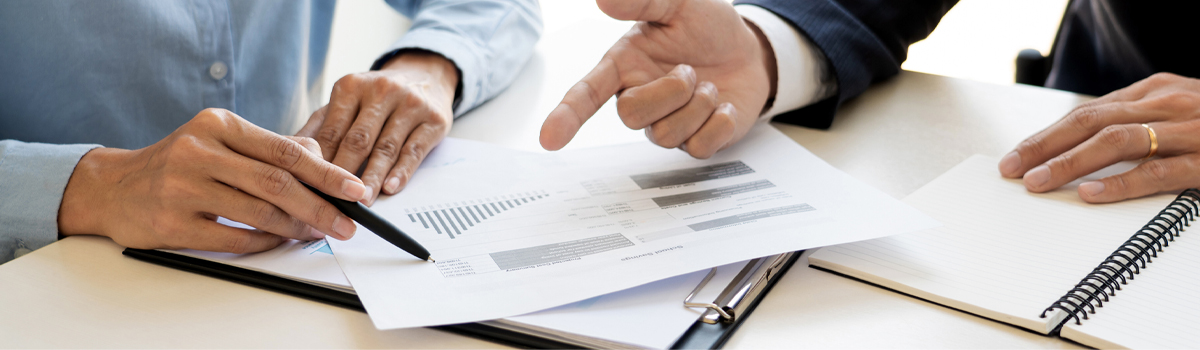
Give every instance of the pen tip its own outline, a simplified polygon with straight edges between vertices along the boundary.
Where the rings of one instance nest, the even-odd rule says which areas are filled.
[[[426,259],[426,260],[432,263],[436,263],[436,262],[431,256]]]

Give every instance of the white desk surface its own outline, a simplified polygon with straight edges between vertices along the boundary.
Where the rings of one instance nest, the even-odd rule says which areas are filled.
[[[104,237],[71,237],[0,266],[0,347],[105,348],[195,348],[497,348],[501,345],[429,329],[376,331],[363,313],[142,262],[120,255],[121,248]],[[900,199],[972,154],[1002,155],[1026,136],[1056,120],[1087,97],[1034,87],[994,85],[906,72],[845,105],[830,131],[821,131],[780,124],[772,124],[838,168]],[[1043,336],[797,264],[787,274],[728,343],[728,348],[1080,348],[1077,344]],[[480,140],[525,150],[540,150],[537,137],[542,119],[576,80],[583,76],[630,24],[609,20],[597,11],[559,8],[554,2],[543,2],[547,33],[517,82],[501,96],[458,120],[450,136]],[[618,122],[611,100],[568,147],[582,147],[644,140],[640,132],[628,130]]]

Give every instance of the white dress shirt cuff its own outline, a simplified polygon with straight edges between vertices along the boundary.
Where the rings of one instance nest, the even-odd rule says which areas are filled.
[[[803,107],[833,95],[836,91],[836,80],[831,78],[826,60],[822,52],[807,38],[786,21],[775,14],[758,6],[746,4],[735,5],[738,13],[745,19],[758,26],[771,44],[776,60],[778,78],[775,99],[771,107],[761,115],[761,119],[769,119],[777,115]]]

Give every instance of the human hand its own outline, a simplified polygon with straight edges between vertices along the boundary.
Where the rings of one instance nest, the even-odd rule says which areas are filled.
[[[369,191],[363,203],[371,206],[380,193],[395,194],[403,188],[424,158],[449,132],[453,121],[452,106],[459,76],[454,64],[438,54],[422,51],[409,51],[400,54],[377,71],[352,74],[341,78],[334,86],[329,104],[316,111],[297,135],[316,139],[322,150],[324,159],[353,173],[363,170],[361,178]]]
[[[775,58],[769,43],[757,28],[744,21],[728,1],[716,0],[685,1],[679,0],[597,0],[600,9],[615,19],[639,21],[624,37],[611,47],[594,69],[568,91],[560,104],[549,115],[541,128],[540,143],[547,150],[557,150],[565,146],[592,115],[614,94],[620,93],[617,102],[618,113],[625,125],[633,129],[645,129],[648,138],[656,144],[668,148],[679,148],[698,158],[706,158],[741,139],[755,123],[773,89]]]
[[[306,240],[324,238],[326,233],[335,238],[348,240],[355,232],[355,224],[334,207],[303,186],[298,180],[344,200],[358,201],[366,196],[366,188],[354,175],[322,159],[313,139],[281,136],[256,126],[227,110],[207,108],[160,142],[139,150],[100,148],[87,153],[79,162],[66,187],[58,218],[60,232],[65,235],[94,234],[105,236],[126,247],[149,249],[159,248],[180,249],[184,248],[237,253],[257,252],[273,248],[290,238]],[[217,215],[258,228],[249,230],[226,226],[216,222]]]
[[[1140,124],[1146,123],[1154,131],[1158,146],[1156,154],[1160,158],[1147,161],[1124,173],[1080,184],[1077,192],[1083,200],[1093,203],[1107,203],[1168,191],[1200,186],[1200,113],[1200,80],[1160,72],[1129,86],[1078,106],[1061,120],[1022,142],[998,164],[1003,176],[1011,178],[1023,177],[1026,188],[1033,192],[1046,192],[1119,161],[1141,159],[1152,153],[1150,133]]]

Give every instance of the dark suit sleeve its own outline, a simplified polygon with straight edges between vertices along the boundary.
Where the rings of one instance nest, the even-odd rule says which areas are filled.
[[[898,74],[900,65],[906,59],[908,46],[927,37],[947,11],[955,4],[958,0],[737,0],[736,4],[751,4],[767,9],[789,22],[810,39],[822,51],[838,82],[838,94],[803,108],[775,116],[774,121],[824,129],[830,126],[837,108],[845,101],[860,94],[871,84]],[[777,56],[777,60],[795,59]]]

